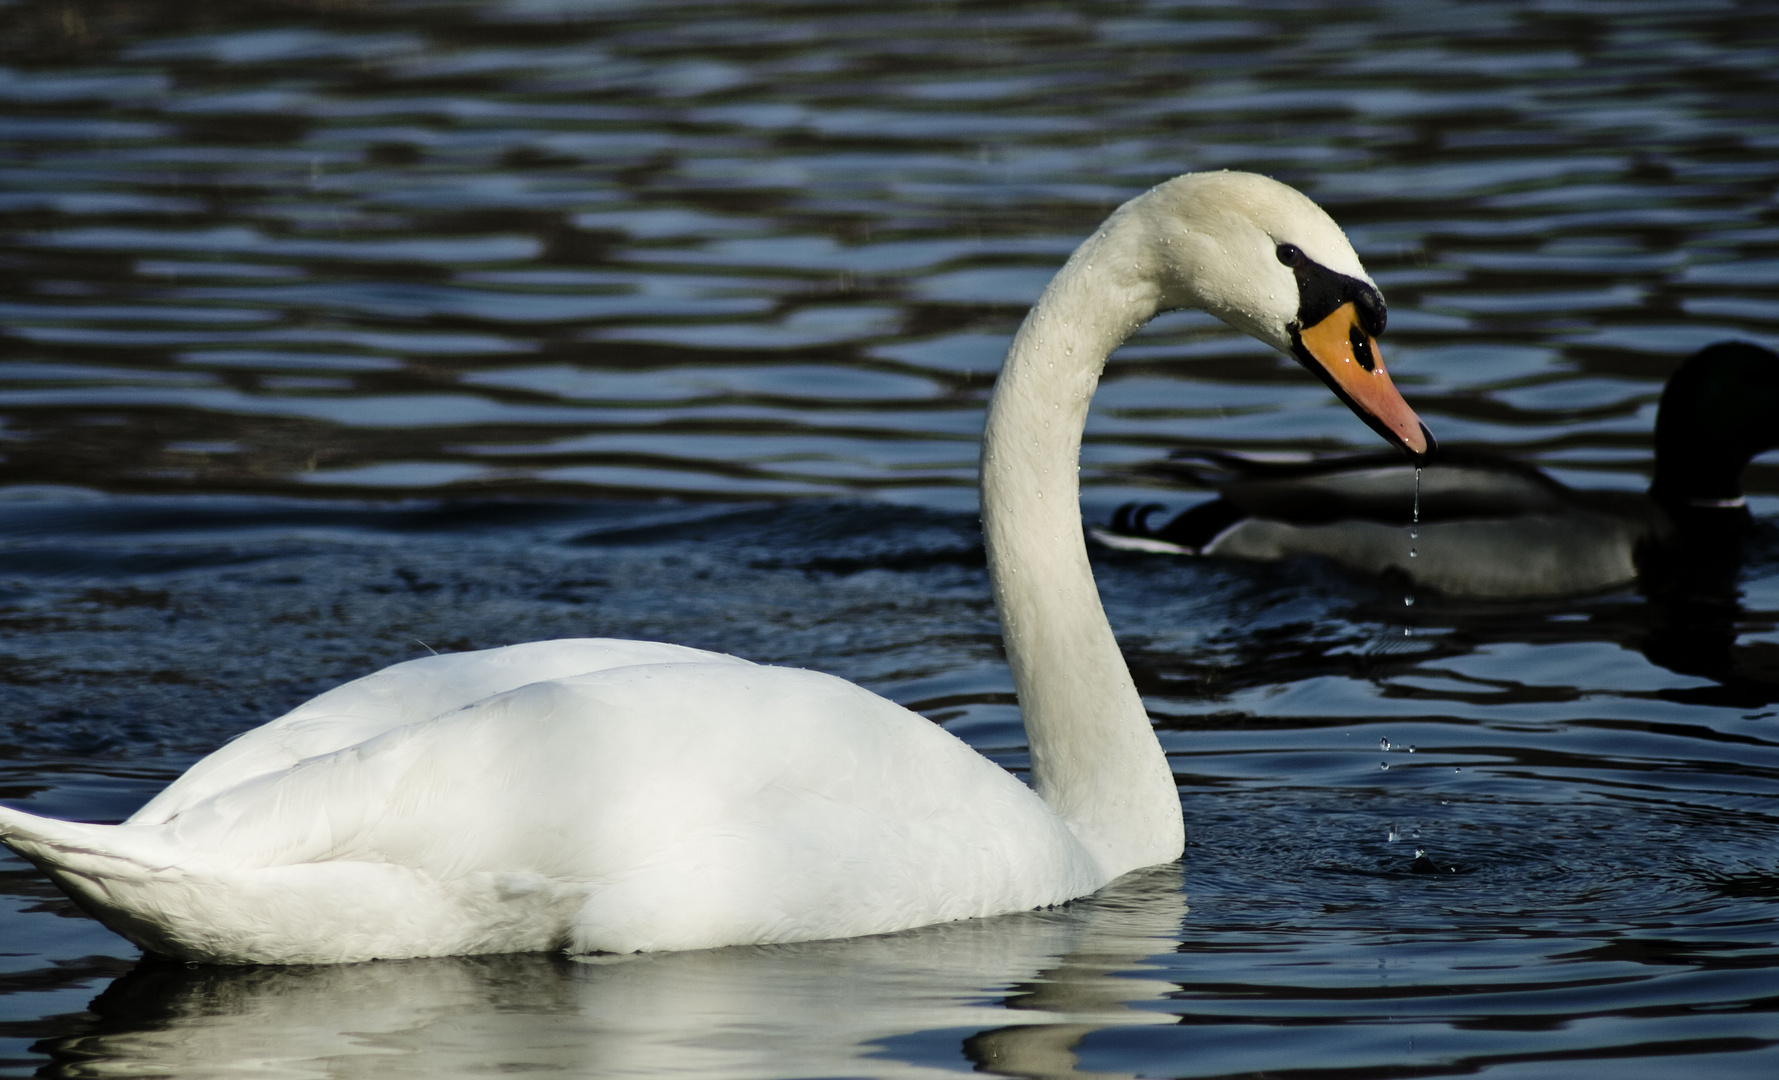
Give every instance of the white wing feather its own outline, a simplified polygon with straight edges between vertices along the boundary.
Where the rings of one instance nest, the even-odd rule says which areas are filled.
[[[695,661],[744,665],[750,662],[722,654],[666,643],[613,639],[557,639],[486,650],[430,656],[399,663],[329,690],[278,718],[246,732],[204,758],[130,817],[127,824],[159,824],[200,801],[251,778],[284,770],[300,761],[358,744],[399,726],[431,719],[496,694],[531,683],[638,664]]]

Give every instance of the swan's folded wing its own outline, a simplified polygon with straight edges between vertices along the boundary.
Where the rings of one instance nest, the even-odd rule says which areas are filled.
[[[792,669],[693,663],[637,666],[525,687],[243,784],[193,806],[163,827],[168,844],[192,853],[182,868],[197,877],[277,881],[287,894],[309,875],[330,883],[348,868],[399,868],[415,896],[392,906],[415,911],[455,896],[468,906],[493,889],[528,889],[556,904],[580,896],[572,943],[580,948],[626,951],[855,935],[1060,902],[1102,886],[1104,877],[1064,824],[1028,787],[929,721],[834,677]],[[320,955],[319,943],[291,954]]]
[[[257,777],[281,772],[302,761],[356,745],[399,727],[431,719],[489,697],[532,683],[639,664],[701,662],[746,665],[738,658],[666,643],[612,639],[561,639],[477,651],[430,656],[399,663],[326,692],[273,721],[246,732],[203,759],[131,817],[129,824],[160,824],[201,801]]]
[[[801,813],[787,806],[841,804],[904,828],[923,822],[1030,812],[1050,821],[1055,817],[1030,789],[933,723],[839,678],[797,669],[695,662],[636,666],[522,686],[426,722],[406,725],[355,745],[238,784],[183,811],[163,827],[172,843],[220,865],[265,866],[347,859],[397,862],[444,878],[479,869],[519,869],[595,879],[627,871],[700,830],[745,830],[753,817]]]

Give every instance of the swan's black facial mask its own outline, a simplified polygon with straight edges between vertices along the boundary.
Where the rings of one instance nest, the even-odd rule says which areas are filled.
[[[1277,250],[1279,260],[1293,270],[1299,290],[1298,316],[1289,327],[1293,356],[1324,381],[1357,416],[1419,464],[1431,454],[1435,440],[1393,386],[1374,338],[1384,328],[1386,312],[1381,294],[1370,284],[1332,271],[1310,260],[1295,245],[1281,244]]]
[[[1290,328],[1295,335],[1304,328],[1319,325],[1344,304],[1352,303],[1358,314],[1359,324],[1364,333],[1374,338],[1383,334],[1387,320],[1387,308],[1381,295],[1372,284],[1333,271],[1310,259],[1293,244],[1280,244],[1276,251],[1280,262],[1292,269],[1297,284],[1299,303],[1296,320]]]

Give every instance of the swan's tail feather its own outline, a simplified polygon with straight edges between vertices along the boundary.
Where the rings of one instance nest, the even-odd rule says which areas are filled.
[[[189,897],[191,878],[179,855],[157,826],[101,825],[62,821],[0,806],[0,842],[43,870],[73,902],[110,929],[147,950],[169,956],[183,955],[177,931],[193,922]],[[213,959],[207,955],[193,953],[191,959]]]
[[[164,846],[140,827],[86,824],[42,817],[0,805],[0,842],[61,881],[66,874],[100,878],[139,878],[165,868],[168,863]]]

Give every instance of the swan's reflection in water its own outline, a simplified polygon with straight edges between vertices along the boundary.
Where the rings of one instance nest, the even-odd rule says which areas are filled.
[[[1175,1017],[1155,1006],[1174,985],[1142,977],[1143,960],[1176,947],[1186,909],[1178,865],[1131,874],[1095,896],[1058,909],[937,926],[876,938],[643,956],[576,958],[540,954],[367,963],[342,966],[238,969],[145,962],[95,998],[93,1029],[38,1046],[54,1059],[47,1076],[376,1077],[477,1075],[520,1071],[606,1077],[952,1076],[975,1069],[999,1075],[1040,1077],[1090,1075],[1077,1072],[1073,1048],[1086,1033],[1112,1026],[1171,1022]],[[921,1032],[950,1044],[948,1060],[938,1046],[900,1061],[878,1041]]]

